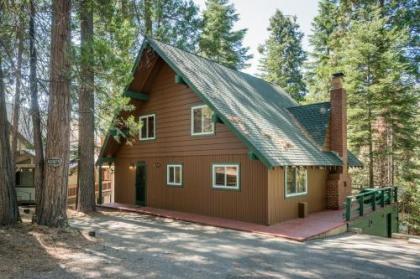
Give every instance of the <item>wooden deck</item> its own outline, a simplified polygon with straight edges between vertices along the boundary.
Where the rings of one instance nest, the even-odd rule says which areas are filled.
[[[284,238],[297,241],[304,241],[317,238],[321,238],[347,231],[347,226],[343,216],[343,211],[339,210],[329,210],[311,214],[307,217],[290,220],[273,225],[267,226],[239,221],[227,219],[169,210],[125,204],[113,203],[99,205],[98,207],[150,215],[206,225],[241,231],[267,235]]]

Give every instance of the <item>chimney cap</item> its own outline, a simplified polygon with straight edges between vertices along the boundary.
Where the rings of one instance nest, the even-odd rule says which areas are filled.
[[[331,77],[335,78],[344,77],[344,73],[342,72],[337,72],[331,75],[333,76]]]

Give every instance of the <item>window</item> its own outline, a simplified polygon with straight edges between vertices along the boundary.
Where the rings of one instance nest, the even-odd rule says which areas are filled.
[[[214,132],[214,124],[212,118],[213,113],[212,111],[208,106],[204,105],[199,105],[201,106],[196,106],[191,108],[191,134],[194,135],[206,135],[213,134]]]
[[[155,139],[155,115],[153,114],[148,115],[140,116],[141,127],[140,134],[140,140],[146,140]]]
[[[213,188],[228,189],[239,189],[239,165],[237,164],[215,164],[212,166],[213,180]]]
[[[304,195],[307,194],[307,170],[304,168],[295,168],[287,167],[285,173],[286,173],[285,177],[286,191],[286,197],[296,196],[300,195]]]
[[[168,164],[167,167],[167,185],[182,186],[182,165],[178,164]]]

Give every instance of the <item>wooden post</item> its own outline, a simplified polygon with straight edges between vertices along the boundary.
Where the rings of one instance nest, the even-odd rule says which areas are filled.
[[[364,196],[362,195],[358,197],[359,201],[359,216],[363,216],[364,212]]]
[[[376,191],[373,191],[371,195],[371,199],[372,199],[371,201],[372,211],[375,211],[376,209]]]
[[[394,201],[395,203],[398,202],[398,187],[394,187]]]
[[[102,167],[102,163],[103,162],[99,163],[99,182],[98,189],[99,187],[98,192],[99,192],[98,195],[97,202],[98,204],[102,204],[103,203],[102,198],[102,188],[103,178]]]
[[[346,200],[345,209],[346,207],[345,215],[346,221],[349,221],[351,218],[351,213],[352,201],[352,197],[347,197]]]
[[[381,207],[384,207],[385,205],[385,189],[383,189],[382,188],[380,197],[381,199]]]
[[[392,193],[393,195],[392,190],[393,189],[389,188],[387,190],[388,194],[388,198],[387,203],[390,204],[392,203],[393,196]]]

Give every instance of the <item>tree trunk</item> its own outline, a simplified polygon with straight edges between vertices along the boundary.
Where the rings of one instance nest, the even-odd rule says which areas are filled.
[[[35,46],[35,39],[36,35],[35,26],[35,21],[34,23],[36,12],[33,0],[30,0],[30,12],[29,33],[30,55],[30,75],[29,79],[31,98],[31,113],[35,154],[34,184],[35,190],[36,216],[39,215],[42,196],[43,179],[44,161],[43,145],[42,141],[41,122],[38,99],[37,74],[36,68],[37,62],[37,52]]]
[[[3,82],[2,59],[0,54],[0,225],[6,225],[15,224],[18,220],[18,213],[15,188],[14,186],[15,182],[15,178],[13,170],[14,169],[11,160],[11,154],[9,138],[9,130],[6,111],[5,92],[5,87]],[[2,12],[0,3],[0,20]]]
[[[153,37],[152,22],[152,4],[151,0],[144,0],[144,9],[145,27],[145,35],[151,37]]]
[[[46,153],[46,163],[44,166],[44,184],[41,205],[38,220],[38,224],[56,227],[62,227],[67,225],[67,190],[70,142],[69,140],[70,132],[70,64],[70,22],[71,0],[57,0],[53,2],[51,48],[50,75],[49,97],[47,130]]]
[[[91,4],[89,0],[83,0],[80,5],[81,45],[81,86],[79,94],[79,152],[78,195],[77,210],[83,212],[95,211],[96,207],[95,200],[94,160],[94,80],[92,48],[93,28],[93,12]]]
[[[12,140],[12,148],[11,152],[12,156],[12,165],[16,170],[16,159],[18,155],[17,152],[17,142],[19,127],[20,110],[21,96],[21,87],[22,65],[23,41],[23,33],[22,31],[24,22],[21,15],[19,23],[17,34],[18,46],[17,55],[16,76],[15,93],[13,115]]]

